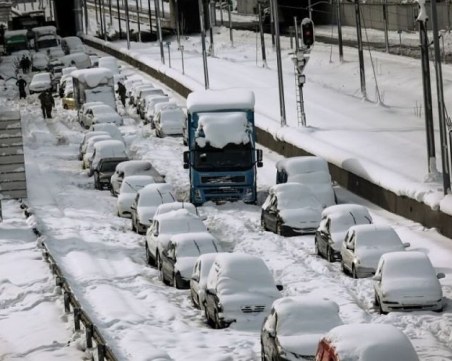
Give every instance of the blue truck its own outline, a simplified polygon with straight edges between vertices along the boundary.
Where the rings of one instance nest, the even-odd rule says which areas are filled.
[[[208,201],[216,202],[241,200],[247,203],[256,203],[257,198],[256,183],[257,167],[262,167],[262,150],[256,149],[256,131],[254,121],[254,108],[255,100],[253,92],[239,89],[230,89],[226,90],[207,90],[191,92],[187,99],[187,143],[189,150],[184,152],[184,168],[189,169],[190,185],[190,202],[196,205],[200,205]]]

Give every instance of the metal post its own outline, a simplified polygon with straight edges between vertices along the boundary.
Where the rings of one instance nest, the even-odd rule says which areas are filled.
[[[424,13],[421,8],[421,11],[418,18],[421,50],[422,79],[423,85],[423,91],[425,114],[427,150],[428,170],[429,175],[437,173],[436,166],[436,161],[433,118],[432,102],[431,87],[430,70],[429,61],[429,43],[426,23],[427,19],[425,9],[425,3],[423,6]]]
[[[179,48],[181,52],[181,56],[182,68],[182,74],[185,74],[184,67],[184,46],[182,45],[180,45]]]
[[[340,0],[336,0],[337,8],[337,18],[338,36],[339,56],[340,61],[342,64],[344,56],[343,55],[343,46],[342,35],[341,16],[341,5]]]
[[[214,22],[213,11],[215,10],[214,5],[215,5],[213,1],[210,1],[209,4],[209,26],[210,24],[209,31],[210,37],[209,54],[210,56],[214,56],[215,55],[214,48],[214,39],[213,34]]]
[[[151,4],[151,0],[148,0],[148,11],[149,23],[150,31],[151,35],[153,33],[152,24],[152,19]]]
[[[138,42],[141,42],[141,30],[140,13],[140,9],[138,0],[136,0],[136,9],[137,17],[138,35]]]
[[[176,27],[176,33],[178,46],[180,46],[180,22],[179,13],[178,4],[178,0],[175,0],[175,9]]]
[[[297,21],[297,17],[295,15],[294,17],[294,23],[295,41],[295,53],[297,54],[299,50],[299,34]]]
[[[277,0],[273,0],[273,6],[275,29],[275,35],[277,63],[278,73],[278,80],[279,94],[280,106],[281,126],[287,126],[286,120],[286,116],[284,94],[284,89],[282,67],[281,55],[280,40],[279,23],[278,8],[278,4]]]
[[[432,28],[434,48],[435,60],[436,85],[437,87],[437,96],[439,119],[442,162],[443,186],[445,196],[449,193],[451,189],[450,173],[449,169],[448,148],[447,138],[446,119],[443,86],[442,71],[441,66],[440,51],[438,33],[437,11],[436,4],[436,0],[431,0]]]
[[[99,344],[97,345],[98,353],[97,360],[99,361],[103,361],[105,360],[106,352],[106,346],[103,344]]]
[[[100,21],[98,17],[98,10],[97,6],[98,2],[99,1],[101,0],[94,0],[95,12],[96,23],[100,23]]]
[[[74,315],[74,327],[75,331],[80,331],[81,312],[81,309],[77,307],[73,309]]]
[[[389,45],[388,30],[389,26],[388,25],[388,19],[387,4],[387,0],[384,0],[383,9],[384,26],[385,44],[386,52],[389,53]]]
[[[221,26],[225,25],[224,24],[223,11],[223,0],[220,0],[220,14]]]
[[[171,69],[171,64],[170,49],[170,44],[172,44],[168,41],[169,42],[166,42],[168,53],[168,65]]]
[[[120,39],[122,39],[122,35],[121,20],[121,16],[120,9],[119,0],[117,0],[117,6],[118,20],[119,36]]]
[[[262,5],[259,1],[258,5],[259,21],[260,38],[261,42],[262,58],[263,63],[263,67],[267,67],[266,55],[265,42],[263,27],[262,10]]]
[[[367,98],[366,91],[365,74],[364,63],[363,52],[363,48],[361,28],[360,11],[359,0],[355,0],[355,9],[356,25],[357,37],[359,56],[360,78],[361,89],[361,93],[363,98]]]
[[[125,0],[125,6],[126,24],[126,33],[127,45],[127,49],[130,50],[130,26],[129,22],[130,20],[129,15],[128,0]]]
[[[107,41],[106,26],[105,21],[105,13],[103,5],[103,0],[99,0],[99,6],[101,23],[101,27],[103,35],[105,41]]]
[[[231,45],[233,48],[233,34],[232,23],[231,10],[232,4],[228,4],[228,21],[229,25],[230,39]]]
[[[113,22],[112,7],[111,0],[109,0],[109,10],[110,26],[114,23]]]
[[[269,0],[270,2],[270,22],[272,45],[273,51],[275,48],[275,18],[273,2],[275,0]],[[278,25],[279,27],[279,24]]]
[[[88,12],[87,5],[87,0],[84,0],[84,14],[85,20],[84,18],[85,22],[85,33],[88,34],[89,24]]]
[[[73,8],[75,18],[76,32],[76,34],[82,33],[83,31],[83,24],[82,13],[81,0],[75,0],[74,3],[74,10]]]
[[[155,0],[155,8],[157,23],[158,36],[160,48],[161,60],[162,64],[165,64],[164,51],[163,46],[162,33],[161,24],[160,13],[159,0]]]
[[[309,18],[312,22],[312,7],[311,0],[308,0],[308,10]]]
[[[93,326],[94,325],[90,324],[86,326],[85,334],[86,338],[86,346],[89,350],[90,349],[93,347],[92,337],[93,339]]]
[[[207,55],[205,39],[206,34],[205,33],[205,24],[204,11],[203,2],[202,0],[198,0],[199,11],[200,21],[201,33],[202,47],[203,65],[204,75],[205,89],[209,89],[209,79],[208,72],[207,59]]]

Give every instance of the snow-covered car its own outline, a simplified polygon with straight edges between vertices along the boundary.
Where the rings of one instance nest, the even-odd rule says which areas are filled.
[[[420,361],[413,346],[405,334],[394,326],[387,324],[382,324],[372,323],[370,324],[350,324],[338,326],[329,331],[322,339],[319,343],[315,360],[320,361],[326,360],[331,361],[348,361],[352,360],[361,361]]]
[[[286,183],[274,185],[270,188],[268,197],[263,204],[261,210],[261,224],[263,228],[284,236],[307,234],[314,233],[319,225],[323,206],[307,186],[297,183]]]
[[[131,99],[132,94],[134,87],[138,86],[143,84],[143,79],[139,78],[129,77],[131,78],[127,78],[124,82],[124,86],[126,87],[126,97],[130,98],[129,99],[129,104],[132,104]]]
[[[32,71],[42,71],[46,70],[49,62],[49,59],[46,54],[45,54],[41,52],[37,52],[33,54],[32,61]]]
[[[117,201],[117,215],[121,217],[127,218],[131,218],[131,209],[138,191],[146,186],[146,185],[154,183],[154,177],[147,175],[131,175],[124,178],[121,185],[118,196]]]
[[[109,123],[97,123],[99,124],[94,124],[90,127],[90,131],[100,131],[107,132],[112,138],[113,139],[118,140],[125,144],[125,141],[123,137],[121,132],[115,124]]]
[[[358,278],[371,276],[375,273],[380,257],[384,254],[390,252],[404,251],[411,244],[407,243],[403,243],[398,235],[392,227],[385,225],[366,224],[364,225],[358,225],[350,227],[342,244],[341,253],[341,268],[343,271],[351,274],[353,278]]]
[[[58,61],[60,64],[59,59],[65,55],[64,51],[63,50],[60,46],[56,46],[58,47],[54,47],[46,49],[46,52],[50,62],[51,62],[55,60],[59,60]]]
[[[105,141],[97,142],[94,146],[94,150],[90,167],[89,177],[90,175],[91,177],[94,173],[100,160],[106,158],[113,158],[122,159],[122,161],[128,160],[128,157],[124,143],[118,140],[103,140]]]
[[[185,209],[180,209],[155,216],[154,216],[151,224],[146,233],[146,241],[145,245],[146,259],[147,263],[152,266],[158,266],[160,255],[161,250],[165,248],[171,236],[182,233],[197,232],[207,232],[207,228],[201,218]]]
[[[149,83],[145,83],[141,84],[135,85],[132,91],[132,103],[135,107],[136,105],[136,110],[137,114],[139,114],[139,110],[138,106],[140,98],[140,94],[143,90],[148,89],[156,89],[153,84]]]
[[[181,202],[176,201],[169,203],[165,203],[158,206],[157,210],[155,212],[155,216],[170,212],[176,210],[181,209],[185,209],[191,213],[195,215],[199,216],[198,210],[197,209],[192,203],[188,202]]]
[[[109,69],[113,74],[118,74],[119,72],[119,66],[116,58],[111,56],[103,56],[98,59],[98,66],[101,67]]]
[[[218,253],[221,249],[216,238],[207,232],[195,233],[191,232],[181,234],[173,235],[164,249],[162,250],[160,260],[161,264],[157,267],[160,268],[162,283],[169,284],[178,289],[188,289],[189,287],[194,265],[201,254]]]
[[[265,361],[280,360],[312,360],[315,356],[319,342],[325,333],[336,327],[344,324],[339,315],[339,306],[333,301],[320,298],[308,295],[279,298],[274,302],[270,314],[266,317],[261,330],[261,359]]]
[[[363,206],[355,204],[341,204],[339,205],[335,205],[325,208],[322,212],[320,224],[315,234],[315,253],[327,259],[329,262],[340,261],[341,257],[340,251],[341,249],[342,243],[349,228],[352,226],[360,224],[372,224],[372,218],[367,208]]]
[[[75,36],[69,36],[61,39],[61,47],[63,51],[63,53],[67,55],[67,54],[81,52],[85,52],[85,47],[80,38]]]
[[[83,160],[83,156],[86,150],[86,147],[88,142],[91,137],[94,137],[100,135],[109,135],[109,133],[101,131],[94,131],[90,132],[86,132],[79,146],[79,149],[78,160]]]
[[[183,135],[183,127],[186,119],[186,115],[182,109],[176,105],[171,105],[171,106],[160,108],[162,109],[158,110],[153,118],[156,136],[161,137],[169,135]],[[167,104],[165,103],[160,103],[155,106],[162,104]]]
[[[144,88],[138,93],[137,104],[137,112],[140,116],[141,119],[145,119],[144,117],[147,107],[150,98],[157,96],[163,96],[164,94],[162,89],[152,88]]]
[[[214,328],[226,328],[233,322],[256,322],[261,324],[266,314],[270,311],[272,303],[281,296],[278,289],[283,289],[275,284],[272,274],[263,260],[256,256],[238,253],[222,253],[217,255],[208,275],[204,310],[207,323]]]
[[[107,134],[105,135],[99,135],[92,137],[90,137],[86,143],[86,145],[82,150],[83,157],[82,162],[82,169],[89,169],[92,161],[94,151],[94,147],[96,143],[107,140],[111,140],[112,138]]]
[[[151,128],[152,129],[156,128],[155,127],[153,120],[155,113],[155,106],[160,103],[167,103],[171,100],[170,99],[167,95],[151,95],[146,98],[146,102],[145,107],[142,114],[143,114],[142,119],[144,119],[145,124],[149,123]]]
[[[429,310],[440,312],[443,310],[445,303],[441,286],[439,279],[444,278],[446,274],[436,272],[429,258],[424,252],[395,252],[387,253],[381,256],[377,269],[373,278],[374,282],[375,303],[380,313],[383,314],[393,311]]]
[[[118,163],[122,162],[126,159],[122,158],[101,158],[97,166],[93,171],[94,181],[94,185],[95,189],[101,190],[105,188],[109,188],[110,183],[110,179]]]
[[[69,109],[74,110],[76,107],[73,89],[71,87],[67,87],[64,92],[64,95],[62,99],[62,105],[63,109]]]
[[[87,102],[81,105],[81,106],[77,114],[79,123],[81,124],[81,119],[86,116],[86,112],[94,106],[99,105],[104,105],[104,103],[100,101],[94,101],[92,102]],[[72,82],[72,78],[70,78],[71,80]],[[60,87],[61,89],[61,84]]]
[[[52,78],[50,73],[46,72],[41,72],[43,73],[38,73],[33,76],[32,80],[29,85],[29,93],[31,94],[36,93],[40,93],[47,90],[52,90]]]
[[[194,306],[199,309],[203,310],[204,307],[208,275],[218,253],[210,253],[199,256],[195,263],[190,281],[190,297]]]
[[[112,123],[118,126],[123,126],[123,118],[112,108],[109,105],[103,104],[101,105],[94,105],[89,107],[85,112],[81,114],[80,123],[83,127],[88,128],[93,124],[104,123]]]
[[[150,184],[138,191],[131,209],[132,226],[132,230],[140,234],[145,234],[153,219],[156,211],[161,205],[174,203],[176,199],[173,188],[170,184],[164,183],[157,183],[153,184]]]
[[[297,157],[285,158],[276,163],[277,172],[276,177],[276,182],[277,184],[289,182],[295,182],[307,185],[318,199],[327,207],[336,204],[336,198],[332,183],[331,176],[329,172],[328,163],[322,158],[315,156],[301,156]]]

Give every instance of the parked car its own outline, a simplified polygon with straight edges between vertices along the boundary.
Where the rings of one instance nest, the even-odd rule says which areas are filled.
[[[132,226],[132,230],[140,234],[145,234],[152,221],[157,210],[161,205],[175,203],[176,198],[174,194],[174,191],[171,185],[166,183],[156,183],[154,184],[150,184],[138,191],[131,209]]]
[[[154,88],[153,84],[146,82],[147,83],[141,82],[143,83],[137,83],[132,85],[131,90],[130,98],[129,101],[131,105],[137,106],[137,100],[138,94],[141,89],[148,88]]]
[[[336,198],[332,183],[331,176],[329,172],[328,163],[322,158],[315,156],[301,156],[282,159],[276,163],[277,172],[276,179],[276,184],[291,182],[301,183],[307,185],[318,199],[327,207],[336,204]]]
[[[143,118],[145,124],[149,123],[151,128],[152,129],[156,128],[153,119],[155,112],[155,106],[160,103],[167,103],[171,100],[168,96],[164,95],[152,95],[154,96],[149,96],[146,98],[146,102],[145,107],[143,110],[143,115],[142,120]]]
[[[110,181],[111,185],[110,190],[113,196],[117,196],[123,179],[128,176],[133,175],[148,175],[153,177],[156,183],[160,183],[164,181],[164,179],[154,168],[149,160],[129,160],[129,161],[118,164],[113,175],[112,176]]]
[[[307,186],[296,183],[276,184],[270,188],[268,196],[261,208],[261,223],[264,230],[270,230],[280,235],[287,236],[314,233],[319,225],[323,207],[319,200],[315,197]]]
[[[131,218],[131,209],[136,196],[138,191],[146,186],[146,185],[154,183],[153,177],[148,175],[131,175],[124,178],[122,182],[118,196],[117,203],[117,212],[118,216],[126,218]]]
[[[86,150],[86,147],[89,140],[92,137],[100,135],[109,135],[109,133],[101,131],[94,131],[90,132],[86,132],[79,146],[79,149],[78,160],[83,160],[83,156]]]
[[[222,253],[217,255],[208,275],[204,310],[207,323],[214,328],[224,328],[235,322],[246,321],[262,323],[265,316],[270,310],[272,303],[281,296],[277,287],[270,271],[262,259],[253,255],[237,253]]]
[[[88,128],[93,124],[104,123],[112,123],[118,126],[123,126],[123,118],[112,108],[109,105],[103,104],[101,105],[96,105],[92,106],[84,112],[81,116],[80,122],[83,127]]]
[[[392,325],[386,324],[348,324],[335,327],[326,334],[320,342],[317,351],[315,361],[347,361],[351,360],[356,361],[366,361],[370,360],[381,361],[420,361],[410,341],[405,334]]]
[[[41,52],[37,52],[33,54],[32,59],[32,71],[42,71],[46,70],[49,62],[49,59],[45,53]]]
[[[315,356],[319,342],[324,335],[326,333],[335,327],[342,325],[343,323],[339,315],[339,306],[333,301],[310,296],[302,295],[304,296],[283,297],[274,301],[270,313],[266,318],[261,329],[261,360],[265,361],[280,360],[312,360]]]
[[[129,104],[133,104],[131,102],[131,97],[134,86],[135,87],[143,84],[143,79],[139,78],[137,78],[129,77],[125,80],[124,85],[126,88],[126,97],[130,98],[129,99]]]
[[[34,75],[29,85],[29,93],[31,94],[44,92],[42,91],[52,90],[52,79],[51,74],[47,72],[42,72],[44,73],[38,73]]]
[[[368,210],[364,206],[353,204],[341,204],[325,208],[322,212],[320,224],[315,234],[315,253],[325,258],[330,262],[339,261],[341,260],[341,256],[340,252],[342,243],[349,228],[352,226],[360,224],[372,224],[372,218]]]
[[[403,251],[411,245],[408,243],[403,243],[398,235],[392,227],[384,225],[364,224],[366,225],[358,225],[350,227],[346,235],[341,248],[341,268],[344,272],[349,272],[353,278],[358,278],[372,276],[375,272],[380,258],[384,253],[399,251]]]
[[[99,135],[92,137],[87,141],[86,145],[82,150],[83,156],[82,165],[82,169],[89,169],[91,164],[94,152],[94,147],[96,143],[107,140],[111,140],[112,139],[109,134],[105,134],[107,135]]]
[[[124,143],[118,140],[105,140],[100,142],[99,142],[94,145],[94,150],[90,168],[89,176],[92,176],[97,168],[99,161],[104,158],[115,158],[122,159],[122,161],[128,160],[128,158]]]
[[[73,90],[71,87],[68,87],[65,91],[62,99],[62,103],[63,109],[70,110],[68,109],[73,110],[76,108]]]
[[[116,58],[111,56],[103,56],[98,59],[98,66],[101,67],[109,69],[113,74],[118,74],[119,72],[119,66]]]
[[[156,113],[153,119],[155,130],[155,134],[159,137],[163,137],[169,135],[183,135],[183,127],[185,120],[186,116],[184,112],[181,108],[176,105],[172,105],[165,107],[161,107],[157,112],[157,105],[164,104],[167,103],[159,103],[155,106],[156,108]]]
[[[218,253],[207,253],[199,256],[196,261],[193,267],[192,275],[190,281],[190,297],[194,306],[199,309],[203,310],[204,308],[206,291],[207,283],[207,279],[208,275]]]
[[[103,131],[108,133],[112,138],[112,139],[121,141],[125,145],[125,141],[123,137],[121,132],[115,124],[109,123],[99,123],[97,124],[93,124],[90,128],[91,131]]]
[[[189,212],[195,215],[200,216],[197,209],[192,203],[188,202],[183,202],[173,201],[175,202],[165,203],[158,206],[155,212],[155,216],[170,212],[176,210],[181,209],[185,209]]]
[[[86,116],[86,112],[94,106],[99,105],[104,105],[104,103],[100,101],[95,101],[91,102],[87,102],[81,105],[80,109],[78,111],[78,115],[77,113],[78,118],[78,122],[83,126],[82,121],[81,123],[82,118]],[[72,77],[71,80],[72,82]]]
[[[64,54],[68,54],[82,52],[82,54],[86,50],[80,38],[75,36],[70,36],[66,37],[61,38],[61,47],[64,52]]]
[[[201,218],[191,213],[185,209],[181,209],[154,216],[151,224],[146,233],[146,245],[145,243],[146,258],[148,265],[157,266],[160,262],[159,260],[161,251],[165,248],[172,235],[183,233],[196,232],[207,232],[207,229]]]
[[[218,253],[221,248],[214,236],[207,232],[203,232],[197,233],[192,232],[173,235],[166,246],[161,253],[161,262],[160,266],[161,278],[165,284],[169,284],[178,289],[188,289],[189,287],[194,265],[198,257],[203,254],[212,253]]]
[[[162,96],[164,95],[163,90],[155,88],[144,88],[138,93],[137,104],[137,112],[140,116],[141,119],[145,119],[144,114],[145,116],[145,109],[147,109],[148,97]]]
[[[59,60],[61,57],[65,55],[65,54],[61,46],[57,46],[57,47],[48,48],[46,49],[47,57],[49,58],[49,62],[56,60],[61,64],[61,63]]]
[[[122,162],[126,159],[121,157],[120,158],[116,158],[101,158],[97,166],[93,171],[94,179],[94,185],[95,189],[101,190],[109,187],[110,179],[118,163]]]
[[[440,312],[443,310],[445,303],[441,286],[439,279],[444,278],[445,274],[436,272],[427,255],[421,252],[391,252],[381,256],[374,278],[375,303],[380,313],[383,314],[393,311],[430,310]]]

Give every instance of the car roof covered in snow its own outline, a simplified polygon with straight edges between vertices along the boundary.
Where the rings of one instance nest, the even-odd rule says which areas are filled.
[[[285,158],[280,160],[276,163],[276,167],[278,171],[284,170],[288,175],[292,175],[302,173],[309,173],[317,171],[324,171],[329,173],[328,163],[322,158],[315,156],[296,156],[298,157]]]

